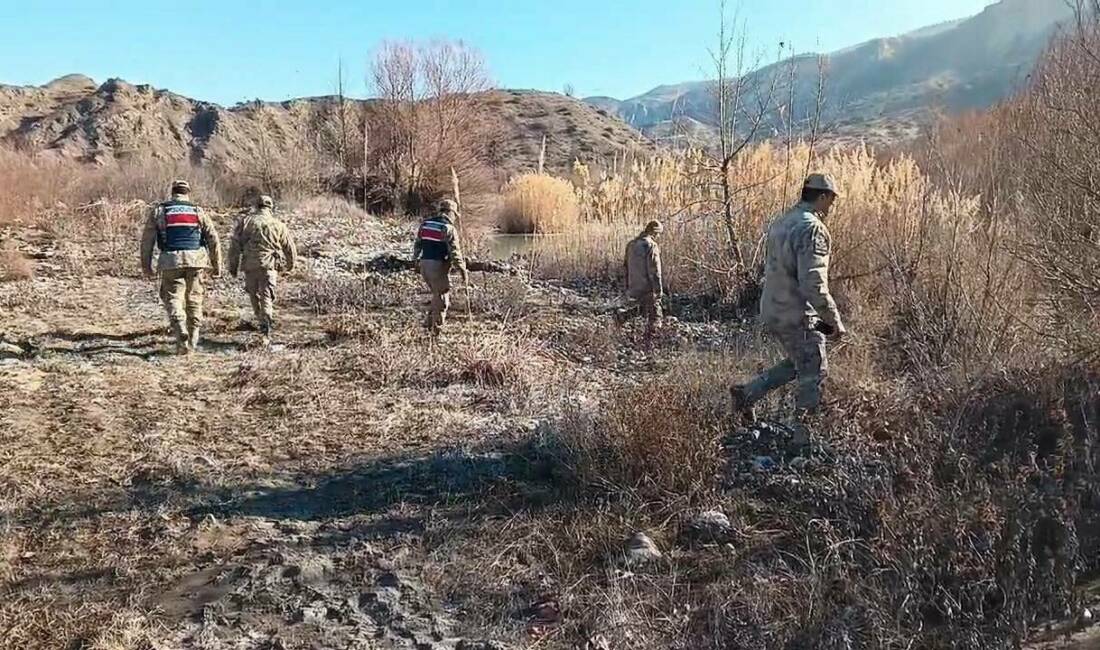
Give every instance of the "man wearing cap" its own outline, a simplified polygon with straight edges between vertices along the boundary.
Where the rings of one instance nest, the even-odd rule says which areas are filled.
[[[245,288],[250,300],[258,328],[266,340],[270,335],[274,326],[274,310],[279,271],[284,270],[289,273],[293,271],[296,263],[296,247],[286,225],[273,214],[274,202],[270,196],[262,195],[255,200],[253,212],[240,217],[234,227],[229,252],[229,272],[235,278],[242,269],[245,276]]]
[[[430,308],[424,325],[432,335],[437,335],[444,324],[449,306],[449,295],[450,287],[449,274],[452,267],[456,267],[461,271],[464,282],[468,285],[469,277],[461,249],[459,234],[455,222],[458,217],[457,204],[450,199],[439,202],[438,214],[425,219],[420,225],[414,245],[413,256],[414,261],[418,261],[421,273],[431,293]]]
[[[661,305],[664,289],[660,249],[656,239],[663,233],[663,225],[658,221],[650,221],[639,235],[627,244],[624,263],[626,292],[631,305],[616,312],[616,321],[620,324],[640,313],[645,316],[647,322],[645,340],[650,340],[662,315]]]
[[[812,173],[805,181],[799,203],[774,221],[767,232],[764,286],[761,301],[761,319],[766,330],[782,347],[786,358],[748,384],[732,386],[731,393],[735,412],[747,420],[753,420],[752,406],[769,392],[797,379],[796,409],[800,416],[816,411],[820,405],[823,380],[827,373],[826,338],[838,340],[847,333],[828,285],[831,239],[825,222],[838,195],[837,185],[830,176]]]
[[[178,354],[192,353],[198,345],[203,315],[204,272],[209,268],[215,276],[220,275],[220,244],[215,225],[190,198],[191,189],[187,181],[177,180],[171,184],[171,198],[157,205],[149,215],[143,233],[141,249],[141,264],[146,277],[153,277],[159,270],[161,279],[160,292],[176,342]],[[156,269],[153,264],[154,246],[159,252]]]

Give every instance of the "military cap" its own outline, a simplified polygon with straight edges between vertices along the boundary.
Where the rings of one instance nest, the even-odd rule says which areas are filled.
[[[838,186],[832,176],[827,174],[816,173],[808,176],[805,181],[803,188],[830,192],[839,195]]]

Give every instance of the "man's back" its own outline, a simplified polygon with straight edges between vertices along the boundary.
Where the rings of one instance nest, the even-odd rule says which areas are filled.
[[[244,272],[263,269],[273,270],[285,265],[289,270],[293,268],[294,258],[293,246],[287,227],[268,210],[261,210],[254,214],[243,217],[238,227],[238,244],[242,258],[241,265]]]
[[[628,244],[626,258],[627,288],[628,295],[635,297],[648,293],[658,293],[661,289],[661,273],[658,244],[652,239],[644,235],[636,238]]]
[[[807,327],[818,317],[831,322],[835,308],[828,290],[827,277],[831,242],[826,226],[808,205],[800,203],[782,215],[769,227],[766,244],[765,276],[761,307],[761,315],[765,325],[774,330]]]

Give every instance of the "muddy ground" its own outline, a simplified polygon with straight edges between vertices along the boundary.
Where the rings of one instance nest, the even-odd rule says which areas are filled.
[[[639,324],[618,331],[611,323],[614,295],[529,281],[523,274],[475,274],[472,303],[457,292],[452,321],[442,341],[431,343],[418,326],[428,297],[415,274],[350,272],[378,253],[407,250],[409,223],[372,221],[368,226],[297,223],[304,264],[282,287],[275,345],[264,348],[252,328],[240,282],[226,277],[210,283],[203,350],[191,357],[174,356],[154,283],[137,277],[134,265],[111,259],[115,251],[136,257],[136,244],[63,242],[32,228],[8,234],[39,258],[34,280],[0,284],[0,579],[0,648],[394,648],[613,647],[606,639],[630,639],[629,630],[599,630],[554,634],[564,615],[555,602],[571,589],[540,541],[571,506],[561,502],[554,469],[540,449],[545,432],[565,410],[593,407],[612,386],[636,384],[685,354],[734,355],[748,372],[764,353],[743,354],[757,339],[744,325],[673,318],[653,349],[638,349]],[[639,577],[594,560],[591,569],[627,600]]]

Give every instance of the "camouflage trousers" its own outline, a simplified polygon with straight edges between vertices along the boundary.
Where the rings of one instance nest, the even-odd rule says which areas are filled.
[[[639,315],[644,316],[647,322],[646,332],[648,336],[653,334],[657,324],[663,316],[662,308],[657,296],[649,292],[629,296],[630,304],[626,307],[618,310],[615,314],[616,321],[621,324]]]
[[[162,270],[160,274],[160,296],[164,304],[172,331],[178,342],[193,344],[203,320],[204,274],[205,268],[180,268],[174,269]]]
[[[249,297],[255,318],[260,331],[266,334],[270,332],[274,325],[274,310],[278,280],[278,271],[271,269],[245,270],[245,289]]]
[[[791,382],[797,380],[796,409],[805,412],[814,412],[820,407],[823,384],[828,372],[825,336],[821,333],[810,329],[798,328],[789,330],[769,331],[769,334],[779,342],[785,352],[786,358],[775,366],[763,372],[745,387],[745,398],[749,405],[761,399],[770,392]]]
[[[429,311],[425,321],[425,327],[434,332],[438,332],[445,322],[450,303],[449,293],[450,289],[449,273],[450,269],[450,262],[433,260],[420,260],[420,267],[421,273],[431,293],[431,301]]]

